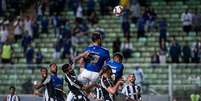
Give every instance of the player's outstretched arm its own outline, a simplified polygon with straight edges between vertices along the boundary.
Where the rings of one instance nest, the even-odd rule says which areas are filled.
[[[120,80],[115,84],[117,85],[111,86],[110,86],[106,89],[109,93],[114,94],[115,94],[118,89],[120,85],[124,83],[124,80]]]
[[[80,54],[73,59],[73,63],[77,63],[75,62],[79,60],[82,58],[87,58],[89,54],[89,52],[84,52]]]

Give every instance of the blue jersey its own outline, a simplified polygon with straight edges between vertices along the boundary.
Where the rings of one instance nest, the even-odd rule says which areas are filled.
[[[123,71],[124,67],[122,63],[119,63],[113,60],[111,60],[107,62],[107,65],[111,67],[112,71],[115,76],[115,81],[122,77],[123,73]]]
[[[85,53],[86,51],[90,53],[88,57],[85,59],[84,58],[85,63],[84,65],[85,69],[89,70],[90,71],[96,72],[100,72],[101,68],[102,70],[102,66],[103,66],[105,61],[109,61],[110,57],[109,52],[108,50],[100,46],[94,45],[88,47],[85,49]]]
[[[54,89],[57,88],[59,88],[63,87],[63,80],[62,76],[54,75],[55,74],[51,75],[52,84]]]

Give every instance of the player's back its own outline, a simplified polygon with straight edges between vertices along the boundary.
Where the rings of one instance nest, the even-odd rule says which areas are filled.
[[[112,71],[115,75],[115,79],[119,79],[123,74],[123,71],[124,67],[122,63],[119,63],[113,60],[111,60],[107,62],[107,65],[110,66],[111,70],[112,68]]]
[[[86,51],[90,53],[88,57],[84,60],[85,62],[85,66],[84,64],[85,69],[90,70],[88,71],[99,72],[104,64],[104,62],[109,60],[110,59],[109,52],[108,50],[100,46],[96,45],[92,45],[88,47],[85,49],[85,53]]]

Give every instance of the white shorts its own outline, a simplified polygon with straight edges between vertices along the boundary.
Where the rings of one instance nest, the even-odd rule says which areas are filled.
[[[65,101],[72,101],[74,96],[74,94],[70,91],[68,95],[67,96],[67,100]]]
[[[84,69],[78,77],[78,80],[83,83],[86,84],[93,82],[95,82],[99,76],[99,73],[97,72],[89,71],[85,69]]]

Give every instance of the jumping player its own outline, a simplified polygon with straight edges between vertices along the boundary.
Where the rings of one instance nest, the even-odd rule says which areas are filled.
[[[124,67],[122,63],[123,57],[121,53],[116,53],[113,55],[113,59],[107,62],[107,65],[111,68],[115,78],[114,81],[115,79],[115,83],[122,77],[123,73],[123,71]]]
[[[118,91],[120,85],[121,86],[124,82],[124,80],[123,79],[119,79],[115,85],[114,82],[111,78],[112,74],[113,74],[111,68],[108,66],[107,66],[103,68],[101,74],[101,88],[103,93],[103,97],[104,101],[115,101],[114,97],[115,97],[116,92]]]
[[[102,68],[102,66],[107,62],[105,61],[109,61],[110,57],[109,55],[109,51],[101,46],[102,42],[102,39],[100,34],[98,33],[93,33],[92,36],[91,41],[92,39],[92,45],[91,45],[85,49],[83,53],[82,53],[74,59],[74,62],[78,60],[82,59],[84,63],[84,69],[79,76],[78,79],[80,81],[83,83],[86,83],[95,82],[98,77],[99,77],[99,73]]]
[[[74,73],[71,65],[69,64],[65,64],[62,66],[62,70],[65,74],[65,80],[68,84],[68,89],[69,87],[70,92],[68,96],[67,101],[71,101],[73,98],[73,101],[89,101],[89,99],[88,99],[86,94],[85,94],[83,90],[87,89],[95,85],[91,84],[92,85],[84,85],[80,82],[77,80],[76,76],[74,76]]]

